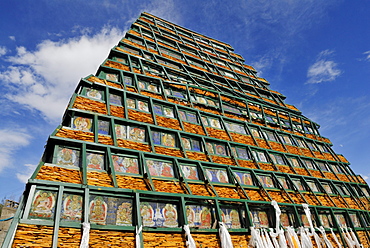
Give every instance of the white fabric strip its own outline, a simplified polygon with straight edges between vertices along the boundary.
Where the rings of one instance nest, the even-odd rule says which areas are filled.
[[[277,233],[275,233],[273,232],[273,228],[269,228],[270,232],[269,232],[271,239],[271,240],[273,244],[274,248],[280,248],[279,243],[277,239],[277,235],[278,236],[280,232],[278,230]]]
[[[221,242],[221,247],[224,248],[233,248],[233,246],[230,235],[228,231],[223,222],[219,222],[219,231]]]
[[[280,219],[281,211],[276,201],[272,201],[271,204],[274,207],[275,211],[276,219],[275,228],[275,232],[272,232],[272,229],[270,229],[270,235],[275,246],[275,247],[280,248],[287,248],[287,243],[284,234],[284,230],[282,229],[280,229]],[[278,235],[279,237],[279,244],[277,245],[275,244],[276,238]]]
[[[347,244],[349,248],[355,248],[354,243],[352,240],[352,239],[348,233],[347,234],[346,228],[342,227],[342,229],[341,227],[342,233]]]
[[[361,248],[362,246],[357,238],[357,236],[356,236],[351,228],[348,228],[349,231],[351,236],[352,236],[352,239],[356,247],[357,248]]]
[[[306,232],[304,228],[305,227],[299,227],[300,238],[301,242],[301,247],[304,248],[313,248],[313,245],[310,238]]]
[[[86,222],[83,222],[83,231],[81,241],[80,248],[88,248],[89,246],[89,237],[90,227],[90,223]]]
[[[186,244],[188,248],[196,248],[196,244],[193,238],[192,237],[191,232],[190,234],[190,229],[188,225],[184,225],[183,229],[184,229],[187,239]]]
[[[292,227],[287,227],[286,230],[286,235],[288,243],[290,248],[302,248],[300,244],[299,239],[295,231]]]
[[[328,248],[334,248],[330,241],[327,237],[325,230],[323,226],[319,226],[321,227],[318,229],[321,233],[323,237],[325,243],[327,247]]]
[[[341,248],[342,248],[342,246],[337,237],[333,231],[333,230],[334,229],[330,228],[331,233],[335,242],[336,242],[336,247]]]
[[[142,230],[142,225],[140,225],[139,229],[136,225],[136,230],[135,241],[136,239],[135,243],[136,241],[135,245],[136,243],[136,248],[141,248],[141,243],[140,234]]]
[[[261,237],[259,233],[259,230],[254,228],[255,227],[250,227],[251,233],[251,238],[249,242],[249,246],[251,247],[258,248],[265,248],[262,241]]]
[[[273,244],[268,233],[267,229],[264,229],[264,235],[266,240],[267,246],[267,248],[274,248]]]

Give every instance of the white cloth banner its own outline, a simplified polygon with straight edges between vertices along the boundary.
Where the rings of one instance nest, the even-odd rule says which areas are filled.
[[[350,235],[347,231],[346,228],[343,227],[341,228],[343,236],[349,248],[355,248],[355,244],[352,239]]]
[[[323,226],[320,226],[320,228],[318,230],[321,232],[324,242],[325,243],[327,248],[334,248],[330,241],[327,237],[325,230]]]
[[[277,239],[277,237],[280,233],[280,231],[278,231],[275,233],[273,232],[273,228],[268,229],[271,231],[269,232],[274,248],[280,248],[279,243]]]
[[[357,237],[354,232],[353,232],[351,228],[348,228],[349,231],[353,241],[356,247],[357,248],[362,248],[362,246],[357,238]]]
[[[308,204],[302,204],[303,208],[310,226],[310,230],[311,231],[307,232],[308,237],[314,236],[314,239],[318,248],[322,248],[321,243],[322,243],[321,239],[317,233],[316,234],[315,229],[313,225],[312,218],[310,210],[308,206]],[[310,241],[313,246],[311,238]]]
[[[136,248],[141,248],[141,241],[140,234],[142,230],[142,226],[139,227],[139,229],[136,225],[136,230],[135,241],[136,239],[135,243],[136,241],[135,245],[136,243]]]
[[[270,229],[270,234],[273,243],[276,248],[287,248],[287,242],[284,235],[284,230],[282,229],[280,229],[280,219],[281,211],[276,201],[272,201],[271,204],[274,207],[275,211],[276,219],[275,228],[275,232],[271,231],[274,229]],[[276,237],[279,236],[279,241],[277,245]]]
[[[188,225],[184,225],[183,229],[184,229],[187,239],[186,244],[188,248],[196,248],[196,244],[193,238],[192,237],[191,232],[190,234],[190,229]]]
[[[219,231],[221,242],[221,247],[224,248],[233,248],[233,246],[230,235],[226,227],[223,222],[219,222]]]
[[[304,248],[313,248],[313,245],[309,236],[306,232],[304,228],[305,227],[299,227],[300,238],[301,242],[301,247]]]
[[[250,227],[251,233],[251,238],[249,242],[249,246],[251,247],[258,248],[265,248],[261,237],[258,229],[253,228],[255,227]]]
[[[267,248],[275,248],[271,240],[267,230],[265,228],[264,233],[264,235],[266,240]]]
[[[336,243],[336,247],[338,248],[342,248],[342,246],[337,237],[333,231],[333,230],[331,227],[330,230],[334,240],[335,240]]]
[[[297,235],[292,227],[287,227],[286,230],[286,237],[288,244],[289,248],[302,248],[300,244],[299,239]]]
[[[90,223],[85,222],[81,225],[83,225],[83,231],[81,241],[80,248],[88,248],[89,244],[89,235],[90,227]]]

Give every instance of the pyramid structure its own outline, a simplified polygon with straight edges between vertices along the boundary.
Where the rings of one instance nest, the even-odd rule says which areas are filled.
[[[369,247],[370,240],[369,187],[362,177],[353,172],[344,156],[334,153],[330,140],[320,135],[319,125],[303,115],[296,107],[285,103],[285,96],[270,89],[268,81],[259,77],[252,66],[246,65],[242,56],[236,53],[230,45],[200,34],[147,13],[142,13],[118,45],[112,48],[107,59],[100,66],[96,74],[81,79],[67,107],[61,123],[49,137],[40,163],[29,181],[2,247],[94,247],[233,247],[249,247],[266,247],[270,239],[275,247],[296,247],[302,240],[318,247]]]

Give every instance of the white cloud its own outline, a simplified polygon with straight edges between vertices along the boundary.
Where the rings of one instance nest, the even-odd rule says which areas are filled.
[[[308,81],[305,83],[313,84],[325,82],[329,81],[333,81],[343,72],[337,68],[338,65],[333,60],[329,60],[330,55],[334,52],[329,50],[325,50],[321,52],[320,52],[315,63],[311,65],[308,69],[307,75]]]
[[[38,165],[29,164],[25,164],[24,167],[25,167],[22,173],[16,173],[16,175],[19,181],[23,183],[27,183],[28,180],[31,176],[35,170],[37,166]]]
[[[166,20],[179,24],[181,23],[181,11],[175,3],[175,1],[171,0],[163,0],[159,2],[157,1],[153,1],[144,8],[144,11],[159,17]]]
[[[12,157],[16,151],[17,150],[28,145],[31,138],[32,137],[23,130],[21,130],[13,131],[16,129],[0,129],[0,145],[1,143],[0,150],[0,172],[5,168],[11,165],[12,161]]]
[[[2,46],[0,46],[0,57],[6,54],[7,52],[7,51],[6,47]]]
[[[89,35],[85,30],[78,36],[73,38],[56,41],[45,40],[38,44],[34,51],[29,51],[24,47],[17,47],[17,55],[6,57],[6,60],[12,64],[3,71],[0,71],[0,79],[6,84],[8,91],[5,97],[15,103],[17,103],[31,110],[39,111],[46,120],[51,121],[57,121],[63,113],[68,101],[80,78],[94,73],[107,56],[111,48],[118,43],[125,33],[117,28],[104,27],[97,33],[93,35]]]
[[[9,36],[9,39],[15,41],[16,40],[15,36]]]
[[[364,58],[368,61],[370,61],[370,51],[367,51],[362,54],[366,55],[366,58]]]

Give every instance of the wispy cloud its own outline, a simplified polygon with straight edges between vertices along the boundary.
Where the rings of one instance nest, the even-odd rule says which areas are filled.
[[[28,145],[29,145],[30,140],[31,138],[32,137],[23,130],[5,129],[0,129],[0,145],[1,143],[0,150],[0,172],[5,168],[11,165],[12,163],[12,158],[15,152],[19,149]]]
[[[9,36],[9,39],[15,41],[16,40],[15,36]]]
[[[7,51],[6,47],[2,46],[0,46],[0,57],[6,54],[7,52]]]
[[[124,33],[122,30],[110,27],[104,27],[97,33],[92,35],[84,30],[83,33],[73,38],[56,41],[45,40],[38,44],[35,50],[29,51],[24,47],[17,47],[17,55],[4,58],[11,64],[4,70],[0,72],[0,80],[4,82],[8,92],[4,95],[8,100],[34,111],[39,111],[44,118],[49,121],[55,121],[60,118],[71,95],[80,78],[88,75],[96,71],[99,65],[106,57],[109,50],[123,37]]]
[[[27,183],[28,179],[30,178],[32,174],[35,170],[37,166],[38,165],[29,164],[25,164],[23,168],[23,169],[22,173],[16,173],[16,175],[19,181],[23,183]]]
[[[173,0],[164,0],[160,1],[153,1],[142,9],[144,11],[157,16],[166,20],[173,22],[177,24],[181,24],[181,11]]]
[[[367,51],[363,53],[366,57],[365,60],[370,61],[370,51]]]
[[[307,77],[308,79],[306,83],[313,84],[321,83],[323,82],[334,81],[338,76],[342,74],[342,70],[338,69],[338,64],[332,60],[330,60],[331,55],[332,57],[333,51],[329,50],[325,50],[321,52],[320,52],[314,64],[311,65],[308,69],[307,73]]]
[[[280,73],[294,51],[296,44],[304,42],[305,36],[305,30],[310,29],[319,24],[327,17],[326,12],[334,5],[338,4],[339,1],[314,1],[310,0],[294,1],[271,1],[259,0],[255,1],[251,0],[245,1],[233,1],[233,7],[227,8],[225,11],[229,10],[238,13],[238,21],[242,21],[243,25],[234,24],[240,27],[240,35],[243,39],[232,41],[232,44],[244,43],[239,46],[245,46],[249,55],[258,58],[248,62],[260,70],[267,69],[273,69]]]

